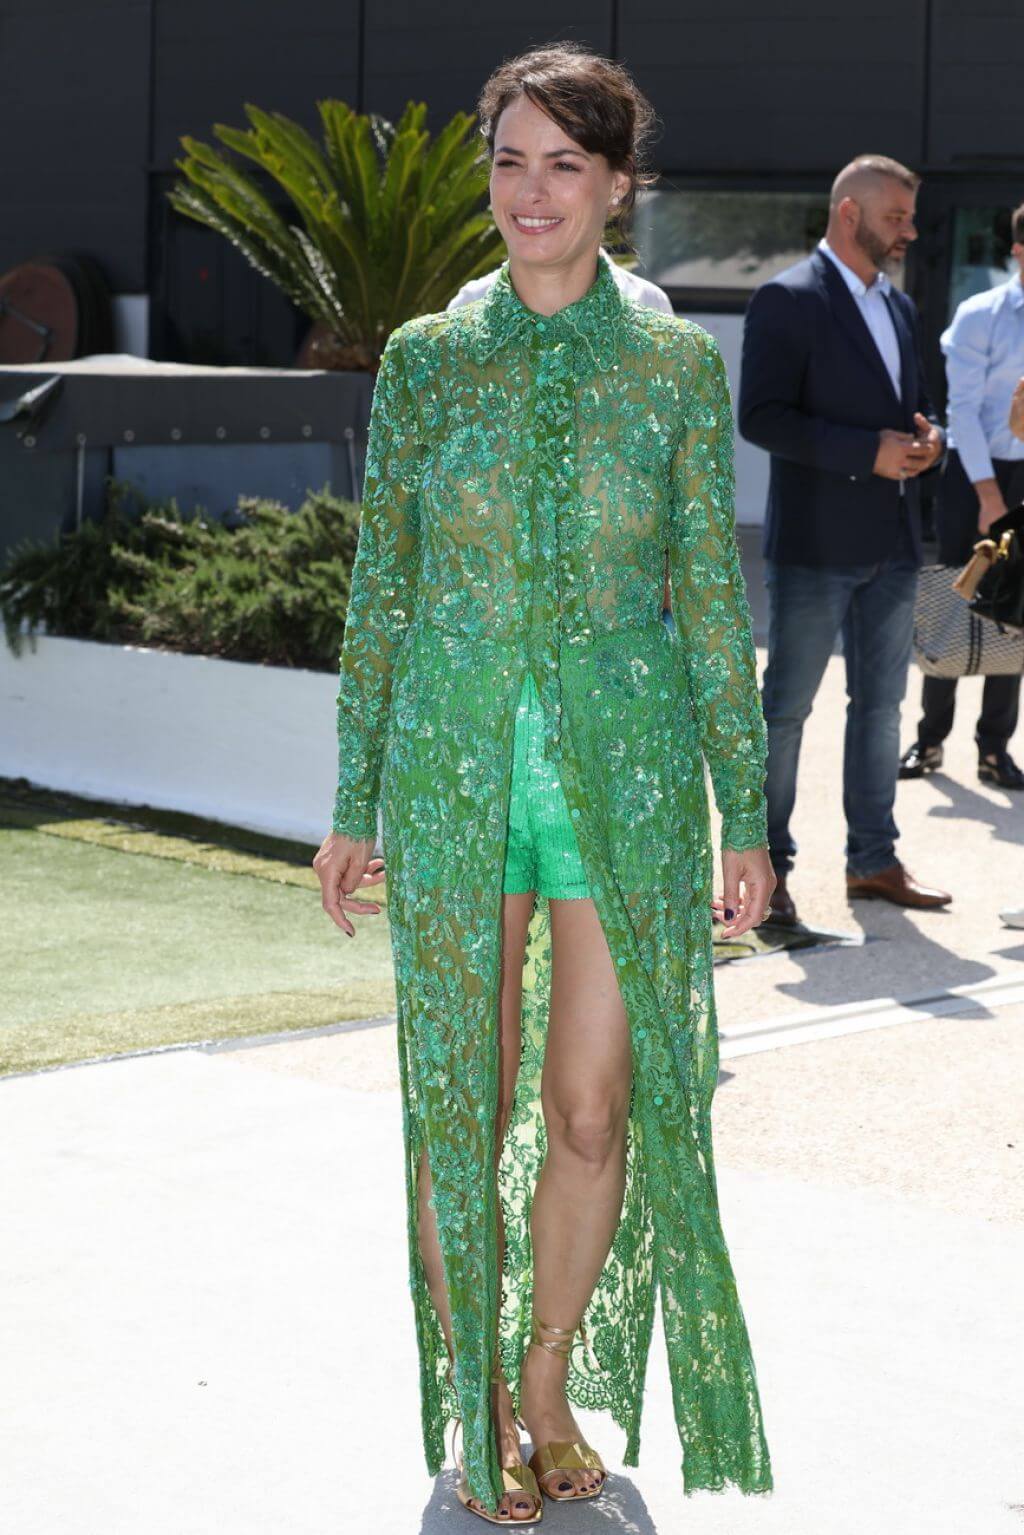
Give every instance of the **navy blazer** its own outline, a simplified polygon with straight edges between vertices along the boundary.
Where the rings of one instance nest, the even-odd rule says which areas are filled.
[[[761,286],[751,298],[745,318],[738,417],[741,435],[771,453],[769,492],[763,544],[766,559],[812,566],[871,565],[906,547],[900,524],[906,527],[916,563],[921,564],[920,488],[915,477],[901,483],[872,473],[882,428],[913,432],[915,410],[938,424],[925,384],[917,309],[909,297],[893,287],[888,298],[900,349],[902,397],[898,398],[875,342],[841,274],[820,249]]]

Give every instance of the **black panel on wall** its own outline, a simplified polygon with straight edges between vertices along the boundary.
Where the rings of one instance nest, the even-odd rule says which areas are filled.
[[[664,126],[652,157],[668,176],[714,185],[823,185],[844,160],[865,149],[889,153],[929,173],[919,205],[925,214],[938,176],[954,201],[986,176],[1001,175],[999,199],[1013,201],[1017,172],[1024,176],[1017,101],[1024,70],[1024,0],[866,0],[857,8],[838,0],[575,0],[559,11],[537,0],[506,14],[480,7],[479,0],[442,0],[430,9],[408,0],[81,0],[0,0],[0,271],[41,252],[83,250],[98,260],[113,291],[151,293],[153,353],[158,356],[288,364],[307,325],[303,316],[219,237],[174,213],[166,202],[183,133],[212,142],[215,120],[245,127],[244,102],[287,113],[318,135],[317,97],[336,96],[394,119],[410,99],[426,99],[433,133],[458,109],[472,112],[485,76],[505,57],[555,39],[577,40],[621,58],[650,96]],[[923,277],[923,238],[914,269]]]
[[[247,129],[245,102],[299,121],[319,142],[322,133],[316,100],[337,97],[357,106],[359,65],[359,0],[293,0],[287,5],[250,0],[157,0],[155,41],[154,132],[156,168],[152,183],[151,230],[152,354],[163,359],[234,365],[289,366],[309,323],[271,282],[254,271],[226,240],[173,210],[165,196],[179,174],[173,163],[184,154],[179,138],[184,134],[217,146],[214,122]],[[273,183],[263,177],[264,190],[276,201]]]
[[[181,153],[180,137],[183,133],[209,142],[214,121],[247,128],[243,104],[249,101],[267,111],[282,111],[319,136],[317,100],[336,96],[355,104],[358,86],[358,0],[174,0],[156,0],[154,107],[154,160],[161,170],[170,169]]]
[[[164,196],[174,177],[154,177],[152,303],[151,307],[150,356],[162,360],[230,366],[290,366],[310,323],[275,285],[255,271],[225,238],[174,211]]]
[[[984,6],[964,4],[964,0],[932,0],[932,68],[929,110],[929,158],[934,165],[1014,161],[1019,167],[1024,159],[1020,96],[1024,70],[1024,3],[1020,0],[989,0]]]
[[[474,113],[479,91],[497,64],[531,47],[555,41],[574,41],[607,52],[611,45],[611,8],[607,0],[580,0],[555,8],[541,0],[528,0],[512,9],[500,7],[489,9],[469,0],[440,0],[426,8],[409,0],[368,0],[366,17],[364,109],[397,118],[409,99],[429,102],[428,127],[434,133],[458,110]]]
[[[94,0],[86,6],[73,0],[0,0],[0,144],[0,271],[42,252],[86,251],[99,262],[113,291],[139,291],[145,287],[145,234],[149,35],[148,0]]]
[[[815,4],[778,6],[759,0],[622,0],[619,11],[619,55],[649,96],[665,127],[654,154],[665,170],[739,173],[833,171],[861,151],[888,154],[915,166],[921,151],[927,0],[868,0],[852,7],[846,0],[821,0]]]

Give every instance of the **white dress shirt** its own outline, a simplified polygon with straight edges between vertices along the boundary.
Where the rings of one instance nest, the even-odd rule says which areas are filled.
[[[602,247],[599,251],[599,256],[606,261],[621,292],[638,303],[670,314],[674,313],[671,301],[666,293],[654,283],[625,269],[611,258]],[[486,294],[498,275],[498,267],[492,272],[466,282],[449,302],[446,309],[452,309],[481,298]]]
[[[992,289],[972,296],[959,305],[951,323],[939,340],[946,359],[951,446],[956,446],[967,477],[973,482],[994,477],[992,459],[1024,460],[1024,443],[1009,430],[1008,420],[1013,390],[1024,372],[1024,289],[1019,275]]]
[[[871,286],[866,285],[856,273],[840,259],[824,238],[819,243],[819,248],[832,262],[843,278],[865,321],[892,382],[897,399],[901,399],[901,363],[898,339],[887,299],[891,284],[887,276],[879,270]]]

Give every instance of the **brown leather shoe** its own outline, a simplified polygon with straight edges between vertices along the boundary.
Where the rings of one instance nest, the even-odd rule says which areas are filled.
[[[787,888],[786,875],[776,870],[777,883],[770,899],[771,915],[765,919],[765,925],[795,926],[800,924],[794,901]]]
[[[925,909],[942,907],[951,902],[952,896],[944,891],[920,885],[898,860],[889,867],[870,877],[859,877],[847,874],[847,893],[849,898],[883,899],[902,906]]]

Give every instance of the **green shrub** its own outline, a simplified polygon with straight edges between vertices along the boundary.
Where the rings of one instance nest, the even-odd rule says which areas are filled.
[[[322,492],[309,492],[298,512],[257,497],[242,497],[226,521],[209,520],[201,510],[185,517],[174,502],[138,510],[134,488],[111,480],[104,516],[49,544],[22,544],[13,554],[0,580],[0,608],[8,643],[18,654],[25,627],[31,637],[43,626],[48,634],[124,644],[128,643],[282,666],[334,670],[340,649],[359,524],[360,506]]]

